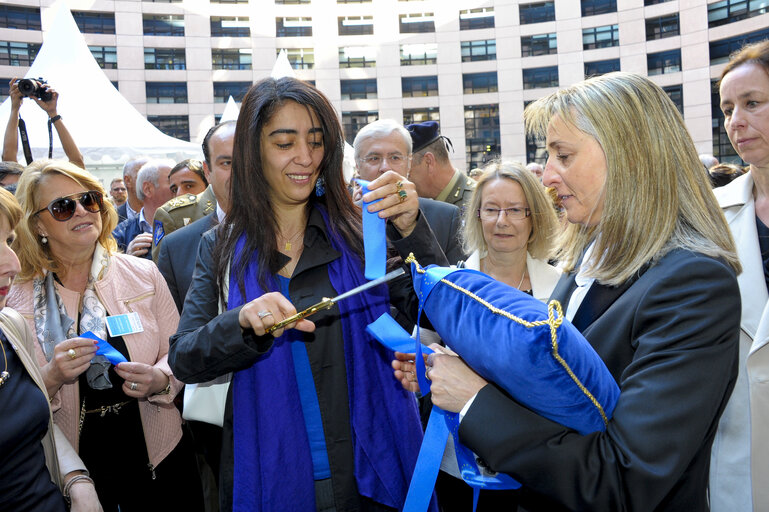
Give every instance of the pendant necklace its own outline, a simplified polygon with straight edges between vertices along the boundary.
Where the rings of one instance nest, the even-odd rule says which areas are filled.
[[[6,381],[8,381],[10,377],[8,370],[8,361],[3,342],[0,339],[0,349],[2,349],[2,353],[4,361],[4,370],[0,374],[0,388],[4,385]]]
[[[290,252],[292,249],[292,243],[297,237],[299,235],[305,230],[302,228],[289,238],[284,238],[281,236],[285,242],[284,249],[285,251]]]

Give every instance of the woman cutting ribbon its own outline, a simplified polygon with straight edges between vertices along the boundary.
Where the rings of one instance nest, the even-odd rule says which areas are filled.
[[[360,209],[353,204],[342,175],[343,137],[338,118],[327,98],[305,81],[264,79],[253,86],[244,99],[236,128],[231,181],[231,209],[224,223],[203,237],[193,283],[186,299],[179,330],[172,340],[169,361],[176,375],[188,384],[207,381],[229,372],[234,372],[224,424],[219,498],[223,510],[393,510],[402,506],[422,435],[414,398],[393,385],[388,368],[391,355],[363,331],[393,303],[415,318],[416,302],[408,277],[349,298],[312,316],[267,333],[268,329],[302,309],[364,283]],[[366,209],[388,220],[388,237],[402,257],[412,252],[433,263],[448,264],[419,210],[414,185],[391,171],[369,184]],[[227,311],[218,316],[217,298],[225,304]]]

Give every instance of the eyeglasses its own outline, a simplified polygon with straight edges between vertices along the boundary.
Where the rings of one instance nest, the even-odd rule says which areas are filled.
[[[88,213],[97,213],[101,211],[103,204],[103,196],[101,192],[92,190],[85,192],[73,194],[55,199],[49,203],[47,207],[38,211],[33,215],[38,215],[47,209],[55,220],[63,222],[69,220],[74,216],[78,201]]]
[[[406,165],[408,158],[400,153],[395,153],[387,156],[375,155],[371,155],[364,157],[361,159],[364,164],[369,167],[379,168],[381,165],[383,160],[388,161],[391,167],[396,168],[401,168]]]
[[[501,209],[495,208],[483,208],[477,210],[477,214],[480,219],[486,221],[496,221],[499,217],[500,212],[503,212],[508,219],[515,220],[520,220],[530,216],[531,212],[529,208],[515,207],[505,208]]]

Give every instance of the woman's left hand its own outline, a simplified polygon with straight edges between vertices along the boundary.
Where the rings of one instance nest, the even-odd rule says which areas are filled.
[[[369,193],[363,196],[364,203],[382,199],[375,203],[367,206],[369,212],[374,213],[379,212],[379,217],[390,220],[403,238],[409,236],[415,227],[419,211],[418,196],[414,184],[391,169],[369,183],[368,187]]]
[[[115,368],[116,373],[125,380],[122,389],[127,396],[138,398],[144,398],[164,390],[170,382],[170,377],[157,368],[143,363],[135,362],[127,362],[118,364]]]
[[[444,410],[452,412],[460,412],[467,402],[471,399],[484,387],[489,383],[476,373],[459,357],[445,352],[444,348],[437,344],[433,344],[429,347],[435,351],[428,356],[426,375],[431,382],[432,403]]]

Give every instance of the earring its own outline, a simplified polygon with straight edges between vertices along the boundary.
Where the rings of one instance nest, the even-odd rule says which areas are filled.
[[[317,179],[315,187],[315,194],[319,197],[325,194],[325,190],[324,185],[325,181],[323,177],[322,176]]]
[[[41,243],[44,245],[48,243],[48,240],[46,235],[42,235],[41,239]]]

